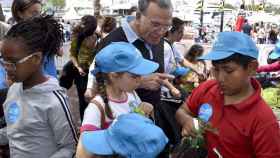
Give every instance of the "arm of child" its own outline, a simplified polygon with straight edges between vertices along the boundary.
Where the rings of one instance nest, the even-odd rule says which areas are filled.
[[[50,158],[67,158],[71,157],[75,154],[76,146],[78,142],[78,137],[75,126],[74,125],[72,121],[72,117],[69,108],[68,104],[61,105],[60,103],[56,103],[59,105],[55,105],[47,111],[48,113],[48,123],[53,132],[54,136],[54,138],[50,138],[50,139],[54,139],[56,141],[57,147],[58,150],[51,155]]]
[[[0,131],[0,145],[6,145],[10,142],[8,142],[7,133],[7,127],[3,127],[5,128],[1,128]]]
[[[205,75],[202,71],[200,74],[199,69],[198,71],[194,64],[190,63],[188,60],[184,59],[179,63],[185,67],[187,67],[191,69],[194,73],[196,73],[201,80],[206,80],[208,76],[208,72],[205,72]]]
[[[182,126],[182,130],[181,133],[183,137],[186,136],[195,136],[195,134],[193,118],[191,115],[191,113],[189,109],[185,104],[185,102],[177,111],[175,115],[175,117],[178,123]]]
[[[280,69],[280,61],[277,61],[271,64],[260,66],[258,67],[257,71],[258,73],[263,72],[272,72],[279,71]]]
[[[77,147],[76,156],[76,158],[92,158],[92,155],[87,152],[84,148],[81,141],[80,139]]]

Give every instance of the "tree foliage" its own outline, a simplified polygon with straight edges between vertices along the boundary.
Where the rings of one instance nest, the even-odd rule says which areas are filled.
[[[48,0],[49,3],[56,8],[63,8],[65,5],[65,0]]]

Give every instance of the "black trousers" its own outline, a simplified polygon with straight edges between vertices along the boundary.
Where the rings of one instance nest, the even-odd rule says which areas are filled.
[[[79,74],[78,73],[76,77],[75,75],[74,82],[76,86],[78,96],[79,100],[79,108],[81,120],[82,122],[83,118],[84,112],[88,104],[88,103],[85,99],[84,95],[87,88],[88,74],[84,76],[82,76]]]
[[[175,116],[176,112],[182,103],[177,103],[166,101],[161,100],[160,102],[160,106],[157,106],[155,110],[156,123],[164,132],[165,133],[169,140],[169,142],[166,146],[164,150],[156,157],[160,158],[169,158],[170,150],[179,143],[180,143],[181,137],[181,128],[177,122]]]
[[[81,76],[78,71],[76,67],[73,64],[71,60],[65,64],[63,68],[62,73],[59,79],[59,82],[60,86],[65,87],[63,88],[70,89],[72,86],[74,81],[76,87],[79,100],[79,107],[81,120],[83,119],[83,115],[86,108],[88,104],[85,99],[84,94],[86,90],[87,86],[88,74],[84,76]],[[85,70],[85,72],[88,72],[88,70]]]

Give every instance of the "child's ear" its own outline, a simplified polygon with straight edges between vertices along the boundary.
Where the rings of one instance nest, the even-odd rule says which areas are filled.
[[[254,76],[256,73],[256,71],[259,65],[257,60],[255,60],[251,61],[248,65],[248,71],[250,76]]]

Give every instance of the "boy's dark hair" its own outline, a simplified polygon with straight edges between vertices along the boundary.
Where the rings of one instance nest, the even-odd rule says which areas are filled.
[[[44,57],[45,56],[50,56],[57,53],[59,50],[62,44],[63,40],[63,29],[62,25],[57,22],[53,17],[47,15],[45,16],[40,16],[31,18],[27,20],[22,21],[11,27],[11,28],[7,33],[4,38],[6,40],[14,39],[19,40],[24,43],[24,45],[29,52],[32,53],[39,51],[43,52]]]
[[[28,8],[34,4],[39,3],[37,4],[42,4],[40,0],[13,0],[12,7],[11,6],[12,15],[15,20],[16,21],[18,22],[22,20],[22,19],[19,15],[18,16],[19,12],[23,12],[24,11]]]
[[[249,63],[254,60],[256,60],[255,58],[248,56],[237,53],[234,54],[224,59],[213,61],[212,60],[212,65],[222,64],[230,62],[233,62],[241,66],[245,69],[248,68]]]

